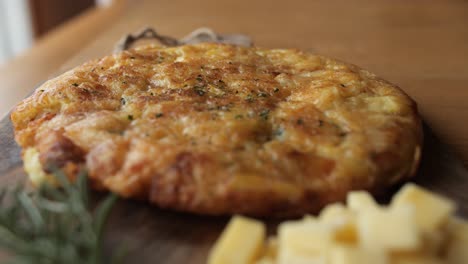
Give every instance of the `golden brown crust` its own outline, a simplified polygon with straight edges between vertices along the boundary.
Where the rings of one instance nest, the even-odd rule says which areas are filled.
[[[17,106],[11,117],[15,127],[16,140],[24,148],[38,148],[43,167],[66,164],[85,165],[95,184],[127,197],[146,199],[162,207],[207,214],[241,213],[264,216],[291,216],[316,211],[328,202],[341,200],[347,191],[353,189],[378,190],[411,176],[418,161],[422,138],[422,130],[415,103],[395,86],[358,67],[296,50],[273,50],[216,44],[198,44],[171,48],[148,46],[89,62],[46,83]]]

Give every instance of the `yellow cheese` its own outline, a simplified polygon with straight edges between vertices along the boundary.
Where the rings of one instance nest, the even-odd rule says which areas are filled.
[[[253,263],[260,253],[265,239],[265,226],[262,222],[240,216],[234,216],[229,223],[227,227],[223,232],[210,253],[208,260],[208,264],[249,264]]]
[[[352,247],[344,246],[337,246],[332,248],[330,252],[330,264],[385,264],[389,263],[388,258],[385,252],[381,250],[365,250],[361,248]]]
[[[468,222],[458,218],[454,217],[449,220],[447,227],[450,239],[448,253],[448,264],[464,264],[468,263]]]
[[[40,162],[39,157],[39,153],[36,148],[27,148],[24,153],[23,157],[25,170],[29,176],[30,179],[32,183],[36,186],[38,186],[45,182],[54,183],[52,175],[46,174],[43,170],[42,165]]]
[[[340,244],[357,245],[359,241],[358,235],[358,231],[356,225],[357,224],[353,221],[354,222],[347,222],[340,226],[334,230],[334,238],[335,242]]]
[[[424,189],[414,184],[406,184],[393,198],[391,206],[396,207],[409,204],[414,206],[416,215],[415,215],[418,226],[424,231],[430,231],[439,228],[449,217],[455,210],[455,204],[451,200]]]
[[[457,217],[451,217],[448,222],[446,227],[447,231],[448,232],[450,237],[455,240],[464,241],[468,244],[468,221],[461,219]]]
[[[327,222],[332,221],[338,218],[348,217],[350,214],[349,210],[342,204],[340,203],[334,203],[328,205],[323,209],[319,215],[319,219],[324,222]]]
[[[275,264],[275,261],[269,258],[262,258],[256,261],[255,260],[255,264]]]
[[[306,215],[301,220],[284,222],[278,226],[278,237],[269,239],[266,244],[262,244],[264,231],[260,240],[251,225],[245,223],[253,220],[240,219],[241,224],[230,224],[218,243],[208,263],[219,264],[241,263],[268,264],[468,264],[468,221],[451,216],[455,208],[454,203],[413,184],[408,184],[395,197],[390,206],[382,206],[376,203],[371,194],[363,191],[350,192],[347,197],[347,206],[340,203],[331,204],[325,207],[318,216]]]
[[[313,220],[313,221],[317,220],[317,216],[316,218],[315,216],[310,214],[305,214],[307,215],[304,215],[302,219],[305,221],[309,220]]]
[[[274,259],[269,258],[265,257],[262,257],[262,258],[256,261],[255,264],[275,264],[275,263]]]
[[[421,234],[421,239],[422,243],[420,251],[421,252],[428,255],[435,255],[433,256],[440,254],[443,250],[444,246],[447,242],[448,236],[446,232],[442,232],[441,230],[436,230],[438,231],[429,232],[425,232]]]
[[[357,233],[355,220],[355,213],[348,209],[342,204],[338,203],[334,203],[327,206],[323,209],[319,216],[319,220],[323,223],[332,227],[334,235],[333,235],[335,242],[339,243],[350,244],[357,244]]]
[[[448,255],[447,259],[449,264],[467,264],[468,262],[468,243],[467,241],[455,240],[450,245],[448,251]]]
[[[347,196],[347,206],[352,210],[358,211],[367,210],[371,210],[378,207],[378,206],[373,198],[368,192],[364,191],[352,191],[354,192],[350,192]]]
[[[359,236],[363,247],[369,249],[402,250],[413,250],[418,248],[420,244],[420,236],[415,221],[413,208],[409,206],[400,206],[400,207],[389,209],[381,209],[362,211],[357,218]]]
[[[278,264],[327,264],[327,261],[325,252],[323,252],[319,254],[311,254],[311,252],[304,251],[300,252],[297,251],[292,248],[282,248],[279,257],[277,261]]]
[[[274,237],[270,237],[267,241],[266,246],[265,244],[265,249],[263,253],[264,256],[269,258],[272,259],[276,259],[278,251],[278,240],[275,238]]]
[[[309,221],[291,221],[283,223],[279,226],[279,239],[278,264],[326,264],[326,255],[327,249],[331,244],[333,237],[332,228],[317,221],[307,220]]]
[[[435,257],[430,256],[418,255],[414,255],[410,256],[403,256],[397,257],[392,259],[391,263],[394,264],[443,264],[447,263],[443,260]]]
[[[254,263],[256,264],[275,264],[276,262],[278,247],[278,242],[276,238],[274,237],[270,237],[264,246],[263,250],[261,254],[261,258]]]

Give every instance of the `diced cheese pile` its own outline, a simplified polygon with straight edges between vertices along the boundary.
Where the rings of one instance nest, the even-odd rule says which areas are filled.
[[[257,257],[259,257],[262,250],[265,237],[265,226],[262,222],[239,216],[235,216],[229,223],[226,229],[225,229],[215,245],[209,257],[208,263],[223,263],[227,264],[234,263],[253,263]]]
[[[279,226],[277,236],[266,239],[265,226],[262,222],[240,216],[233,217],[210,253],[208,264],[444,264],[468,264],[468,222],[453,216],[456,206],[452,201],[413,184],[406,184],[394,197],[389,206],[378,205],[369,193],[362,191],[350,192],[347,198],[347,206],[337,203],[329,205],[317,216],[306,216],[300,220],[282,222]]]

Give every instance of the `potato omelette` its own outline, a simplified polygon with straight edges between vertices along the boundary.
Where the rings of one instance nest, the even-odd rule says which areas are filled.
[[[415,103],[396,86],[359,67],[299,50],[233,46],[225,44],[204,43],[174,47],[144,46],[88,62],[46,82],[30,96],[17,105],[11,115],[16,140],[23,149],[24,167],[35,185],[50,179],[53,168],[61,168],[72,180],[80,170],[86,170],[93,188],[112,191],[123,197],[148,201],[160,207],[201,214],[219,215],[236,213],[263,217],[290,217],[318,211],[326,204],[345,199],[347,191],[361,189],[378,192],[414,174],[420,159],[422,139],[422,127]]]

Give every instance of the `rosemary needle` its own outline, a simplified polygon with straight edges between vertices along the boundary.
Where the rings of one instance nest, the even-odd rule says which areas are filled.
[[[9,263],[20,264],[76,264],[80,263],[101,264],[103,260],[101,243],[104,226],[113,205],[117,199],[117,195],[111,194],[98,205],[93,213],[89,209],[89,202],[87,176],[84,172],[80,173],[75,183],[70,182],[64,173],[57,170],[54,175],[61,188],[54,187],[46,183],[33,192],[29,192],[21,185],[14,188],[0,190],[0,247],[13,255]]]

